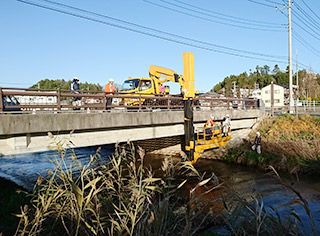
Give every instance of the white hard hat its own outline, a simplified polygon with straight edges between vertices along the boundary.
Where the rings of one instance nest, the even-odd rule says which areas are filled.
[[[111,78],[110,77],[109,82],[114,82],[114,80],[115,79]]]
[[[211,119],[214,120],[216,118],[212,115],[211,114]]]
[[[260,132],[256,132],[257,135],[260,136]]]
[[[79,81],[78,77],[73,77],[73,80],[78,80]]]
[[[227,113],[226,117],[230,117],[229,113],[228,115]]]

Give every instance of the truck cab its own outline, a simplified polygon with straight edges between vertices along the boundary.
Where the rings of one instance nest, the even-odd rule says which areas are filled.
[[[124,82],[120,90],[121,93],[136,94],[134,93],[145,94],[157,94],[157,86],[156,86],[154,81],[150,78],[134,78],[132,79],[130,78],[125,81]]]

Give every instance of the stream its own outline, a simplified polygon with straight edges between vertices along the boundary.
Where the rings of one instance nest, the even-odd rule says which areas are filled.
[[[272,208],[278,211],[281,216],[285,216],[293,210],[297,212],[302,222],[304,232],[308,235],[313,235],[312,228],[309,218],[302,206],[296,201],[297,195],[280,184],[278,180],[272,175],[262,172],[256,168],[231,164],[215,160],[200,159],[194,167],[199,171],[209,174],[214,173],[224,185],[236,192],[241,198],[249,200],[253,196],[260,198],[266,208]],[[7,179],[23,187],[28,190],[32,190],[39,174],[46,176],[47,170],[51,170],[55,167],[50,161],[57,157],[57,152],[52,151],[46,152],[13,156],[0,157],[0,177]],[[282,179],[293,186],[295,190],[301,193],[304,199],[307,200],[317,228],[318,233],[320,236],[320,180],[316,178],[300,178],[299,181],[288,175],[281,175]],[[97,147],[90,147],[86,148],[79,148],[74,150],[77,157],[83,164],[87,164],[90,160],[89,156],[96,153]],[[148,155],[144,158],[147,165],[151,165],[154,170],[161,168],[162,161],[164,157],[159,155]],[[100,153],[102,161],[107,161],[114,150],[114,147],[110,145],[102,146]],[[69,163],[72,161],[70,157],[73,152],[69,151],[66,156]]]

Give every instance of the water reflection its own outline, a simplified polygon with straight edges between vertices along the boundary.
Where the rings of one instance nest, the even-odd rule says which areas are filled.
[[[290,214],[294,210],[299,216],[302,222],[301,226],[305,235],[313,235],[311,222],[308,215],[298,200],[298,196],[292,191],[280,184],[277,178],[271,172],[265,173],[255,168],[237,165],[214,160],[210,160],[200,159],[194,167],[201,173],[207,173],[209,177],[213,172],[219,179],[223,183],[224,187],[213,191],[204,198],[210,198],[215,202],[212,206],[212,210],[217,212],[223,209],[222,202],[222,196],[226,196],[231,194],[235,194],[249,202],[254,202],[253,197],[261,200],[268,211],[272,208],[279,212],[280,216],[284,218]],[[318,234],[320,234],[320,180],[307,178],[302,178],[298,181],[290,176],[281,174],[282,180],[290,184],[293,188],[299,192],[308,203],[317,227]],[[164,157],[158,156],[147,156],[145,162],[156,170],[161,169],[161,163]],[[188,190],[195,186],[186,186],[183,195],[188,196]],[[199,193],[201,195],[201,188]]]

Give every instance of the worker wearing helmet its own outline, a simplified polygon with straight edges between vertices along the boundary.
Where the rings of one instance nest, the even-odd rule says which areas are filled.
[[[109,81],[108,85],[107,83],[105,87],[105,91],[106,95],[113,95],[113,94],[115,91],[113,84],[114,80],[113,78],[110,78]],[[111,106],[112,102],[112,98],[110,97],[108,98],[107,99],[107,107]],[[110,110],[110,108],[106,109],[109,110]]]
[[[231,122],[230,116],[228,113],[223,120],[222,124],[222,128],[223,134],[224,137],[229,135],[230,128]]]
[[[213,128],[215,124],[215,123],[214,119],[216,118],[212,115],[211,115],[209,120],[206,122],[205,129],[205,138],[206,140],[210,140],[213,133],[212,127]]]
[[[208,121],[207,121],[206,125],[207,129],[209,127],[213,127],[215,124],[214,119],[216,118],[212,115]]]
[[[70,85],[69,89],[70,89],[72,94],[80,94],[79,81],[78,77],[74,77],[72,83]],[[76,96],[72,98],[72,102],[73,106],[77,106],[79,107],[74,107],[73,110],[80,110],[79,106],[81,106],[81,102],[82,98],[80,96]]]
[[[113,84],[114,80],[115,79],[111,78],[109,79],[109,83],[107,83],[105,87],[105,91],[107,95],[114,95],[111,93],[115,92],[115,90]]]
[[[254,141],[254,145],[252,146],[252,150],[257,150],[255,151],[259,154],[261,154],[261,137],[260,132],[256,132],[256,136]]]

